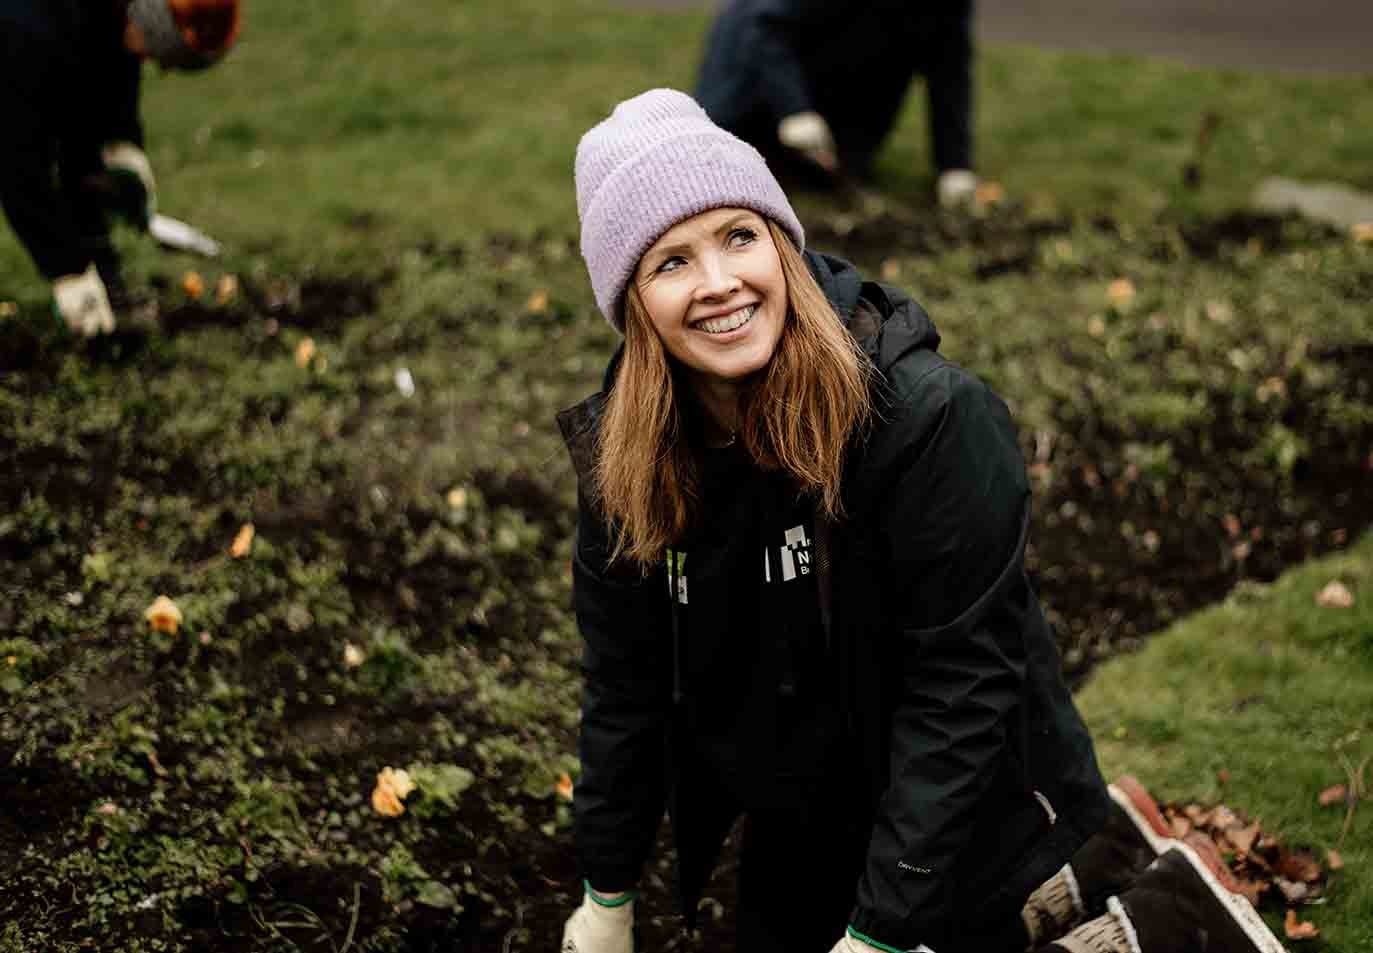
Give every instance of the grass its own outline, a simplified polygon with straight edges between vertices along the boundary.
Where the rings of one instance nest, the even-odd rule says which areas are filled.
[[[123,232],[132,286],[161,313],[161,331],[83,346],[52,332],[45,288],[8,232],[0,231],[0,299],[19,303],[19,315],[0,319],[0,560],[0,765],[0,951],[71,950],[98,933],[110,949],[535,949],[551,945],[576,889],[558,775],[574,769],[578,645],[567,593],[573,482],[551,415],[595,387],[615,338],[595,310],[577,251],[570,167],[577,136],[621,98],[656,83],[691,87],[706,15],[627,11],[591,2],[311,2],[254,5],[242,45],[222,67],[198,77],[148,76],[144,111],[164,208],[223,240],[218,263],[161,253]],[[916,292],[938,320],[948,353],[992,381],[1016,411],[1038,486],[1037,569],[1075,671],[1247,578],[1342,545],[1372,518],[1361,493],[1373,419],[1368,352],[1373,249],[1308,224],[1230,218],[1263,174],[1341,180],[1372,188],[1373,80],[1260,76],[997,47],[980,54],[978,136],[983,172],[1004,182],[1015,201],[987,218],[938,215],[930,208],[923,107],[915,96],[882,160],[883,199],[796,198],[813,240]],[[1309,745],[1287,756],[1269,731],[1219,746],[1146,696],[1138,712],[1093,707],[1109,768],[1134,770],[1166,794],[1201,793],[1222,759],[1235,777],[1230,798],[1296,838],[1329,839],[1309,797],[1356,708],[1312,691],[1303,726]],[[1318,922],[1343,949],[1357,950],[1368,885],[1349,845],[1350,871]],[[384,766],[411,767],[421,786],[401,818],[377,816],[368,797]],[[1199,194],[1176,184],[1203,111],[1223,116]],[[1287,635],[1340,618],[1312,611],[1308,594],[1262,602],[1264,620]],[[1189,774],[1119,746],[1154,732],[1203,766]],[[194,299],[180,287],[186,269],[241,279],[233,300]],[[1264,789],[1239,759],[1265,750],[1302,777]],[[185,614],[177,636],[150,634],[141,613],[162,592]],[[1324,685],[1320,655],[1283,652],[1290,685]],[[671,934],[667,892],[651,883],[644,908],[650,940]],[[1123,698],[1133,679],[1105,667],[1083,697]],[[1206,639],[1184,669],[1205,671],[1232,640]],[[257,535],[244,559],[225,552],[246,521]],[[1272,692],[1260,654],[1241,674]],[[1108,287],[1125,276],[1137,293],[1111,304]],[[1367,543],[1346,571],[1367,579]]]
[[[1367,763],[1373,745],[1373,535],[1343,553],[1307,564],[1270,585],[1246,584],[1221,603],[1154,637],[1145,651],[1106,662],[1076,696],[1098,744],[1099,757],[1109,777],[1128,772],[1144,778],[1159,798],[1237,805],[1294,844],[1338,849],[1348,867],[1336,876],[1328,907],[1301,911],[1321,928],[1328,950],[1355,951],[1373,948],[1373,881],[1366,873],[1373,860],[1373,818],[1366,803],[1356,806],[1347,830],[1345,806],[1319,807],[1317,794],[1335,784],[1348,782],[1346,766]],[[1353,609],[1318,608],[1314,596],[1332,580],[1342,581],[1356,595]]]

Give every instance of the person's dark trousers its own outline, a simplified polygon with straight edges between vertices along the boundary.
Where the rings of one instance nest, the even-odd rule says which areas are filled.
[[[871,824],[849,812],[835,811],[799,822],[797,817],[754,815],[746,818],[741,849],[737,917],[737,948],[743,953],[828,953],[846,931],[853,905],[855,888],[862,873]],[[1028,940],[1018,911],[1005,922],[982,923],[969,916],[969,929],[960,933],[954,948],[941,947],[936,953],[1023,953]]]
[[[867,835],[836,811],[832,819],[803,825],[794,817],[758,815],[746,817],[741,848],[737,917],[737,949],[751,953],[828,953],[847,928],[867,844]]]

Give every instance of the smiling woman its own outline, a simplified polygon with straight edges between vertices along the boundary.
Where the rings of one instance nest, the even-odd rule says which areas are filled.
[[[1024,571],[1030,493],[1009,412],[985,385],[937,354],[939,336],[923,309],[898,289],[864,281],[849,264],[805,249],[802,226],[759,153],[717,126],[683,93],[657,89],[625,102],[581,139],[575,167],[583,253],[601,312],[626,337],[607,368],[602,391],[558,417],[579,475],[579,518],[573,569],[575,610],[584,641],[580,776],[574,790],[576,846],[587,890],[566,924],[562,953],[632,953],[635,887],[666,807],[678,849],[678,885],[688,922],[727,831],[743,815],[737,947],[750,953],[869,953],[873,950],[1008,953],[1050,946],[1066,953],[1274,953],[1282,948],[1224,886],[1215,854],[1167,841],[1147,793],[1137,783],[1103,784],[1087,732],[1064,685],[1054,640]]]

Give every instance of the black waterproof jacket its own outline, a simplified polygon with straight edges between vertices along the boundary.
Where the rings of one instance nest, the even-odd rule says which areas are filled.
[[[788,115],[814,109],[828,120],[845,167],[863,174],[896,120],[915,74],[924,75],[927,86],[931,138],[936,169],[972,168],[972,0],[917,2],[910,0],[730,0],[710,30],[695,96],[713,121],[766,151],[775,144],[776,122]]]
[[[835,668],[835,690],[849,710],[854,748],[851,771],[867,789],[872,823],[865,870],[856,886],[852,924],[858,933],[906,950],[923,943],[945,953],[993,923],[1015,916],[1031,890],[1052,875],[1105,820],[1107,799],[1090,739],[1065,686],[1054,639],[1023,568],[1031,498],[1011,421],[1004,405],[983,383],[937,354],[938,335],[921,306],[896,289],[863,280],[848,263],[807,252],[806,258],[821,287],[877,369],[878,421],[852,452],[845,476],[846,519],[830,528],[830,628],[843,660]],[[583,488],[573,572],[576,614],[585,643],[580,777],[575,794],[577,852],[586,878],[600,890],[634,886],[669,802],[679,857],[679,884],[687,912],[692,910],[725,834],[691,793],[692,779],[675,762],[674,682],[672,615],[666,566],[647,574],[606,564],[606,534],[589,475],[605,391],[558,416]],[[605,387],[612,387],[617,361],[611,361]]]
[[[123,16],[117,5],[106,0],[0,0],[0,120],[6,132],[0,144],[0,199],[8,219],[42,274],[50,279],[79,272],[94,262],[109,282],[117,277],[117,260],[109,238],[104,195],[90,184],[103,173],[102,145],[118,140],[142,145],[143,136],[138,114],[140,61],[123,46]]]

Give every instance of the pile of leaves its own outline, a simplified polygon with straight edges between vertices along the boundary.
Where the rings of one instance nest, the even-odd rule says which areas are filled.
[[[1208,837],[1223,857],[1233,878],[1232,888],[1244,894],[1257,909],[1286,909],[1284,931],[1289,940],[1313,939],[1321,933],[1316,925],[1299,917],[1296,907],[1324,904],[1332,880],[1345,866],[1337,847],[1326,847],[1323,860],[1312,846],[1288,844],[1281,834],[1263,827],[1262,821],[1222,803],[1207,806],[1190,800],[1166,803],[1160,807],[1174,837],[1180,840],[1195,832]],[[1351,814],[1359,799],[1358,787],[1341,784],[1324,790],[1318,798],[1321,806],[1345,805]]]

